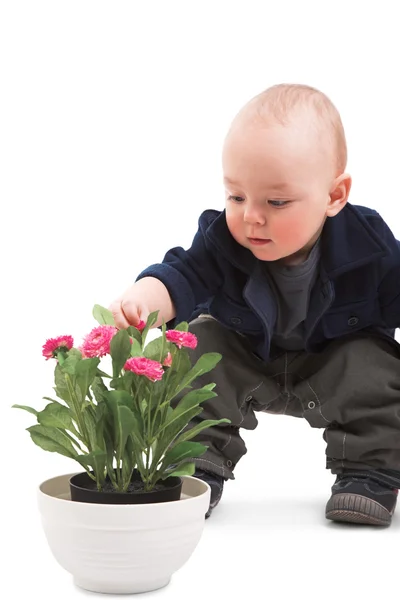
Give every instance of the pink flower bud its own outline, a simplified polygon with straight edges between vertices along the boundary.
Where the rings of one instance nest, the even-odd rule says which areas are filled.
[[[172,364],[172,356],[170,352],[169,351],[163,363],[163,366],[168,367],[170,367]]]

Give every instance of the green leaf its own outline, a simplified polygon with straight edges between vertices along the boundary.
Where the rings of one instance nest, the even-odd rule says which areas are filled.
[[[215,384],[209,384],[197,390],[193,390],[181,399],[176,408],[170,411],[165,421],[154,435],[159,441],[156,456],[154,457],[158,462],[163,454],[178,435],[190,422],[194,417],[201,413],[203,409],[198,405],[202,402],[217,395],[211,389]]]
[[[111,312],[107,309],[96,303],[93,308],[92,314],[95,320],[101,325],[110,325],[115,326],[114,318]]]
[[[120,405],[116,405],[115,414],[115,419],[117,427],[117,438],[116,436],[117,444],[117,460],[121,460],[128,438],[131,434],[135,426],[135,419],[133,413],[125,406]]]
[[[156,432],[159,428],[161,424],[161,420],[164,420],[163,416],[163,412],[161,408],[162,405],[160,405],[160,410],[157,411],[155,419],[153,415],[154,421],[153,428],[153,432]],[[168,411],[167,414],[166,416],[168,416]],[[153,434],[154,437],[154,433]]]
[[[75,459],[78,455],[75,449],[65,433],[56,428],[49,427],[45,427],[39,424],[27,428],[35,444],[47,451],[56,452],[69,458]]]
[[[125,364],[130,355],[131,345],[129,335],[126,330],[120,330],[115,334],[111,340],[110,347],[110,353],[112,358],[113,372],[113,378],[117,378]]]
[[[175,326],[174,330],[186,332],[188,332],[189,326],[188,322],[184,321],[182,321],[182,322]]]
[[[123,375],[114,380],[110,381],[110,387],[120,391],[124,391],[129,393],[130,395],[134,395],[136,391],[139,381],[139,376],[131,371],[126,370]]]
[[[68,430],[79,437],[79,434],[76,429],[72,420],[71,413],[68,407],[64,406],[59,403],[53,403],[47,405],[37,416],[39,423],[45,427],[51,427]]]
[[[65,401],[69,408],[73,409],[74,405],[73,396],[76,402],[79,407],[82,403],[82,396],[80,388],[75,383],[75,378],[67,373],[63,372],[59,364],[55,369],[55,381],[56,385],[54,389],[58,397]]]
[[[54,390],[55,390],[57,396],[66,402],[69,407],[71,403],[71,399],[68,386],[66,380],[66,375],[61,369],[60,365],[57,364],[54,371],[55,377],[55,386]]]
[[[50,401],[50,402],[59,404],[60,406],[64,406],[66,405],[62,404],[58,401],[52,398],[48,397],[44,396],[46,397],[42,397],[42,399],[44,399]]]
[[[142,346],[144,346],[147,335],[152,326],[155,324],[158,318],[159,310],[158,310],[149,314],[145,327],[141,334],[142,338]]]
[[[72,377],[65,373],[66,382],[72,407],[75,405],[77,407],[83,408],[83,402],[84,398],[82,397],[82,393],[80,387],[76,382],[76,378]]]
[[[124,484],[127,484],[126,487],[127,488],[130,482],[133,470],[135,466],[134,449],[132,438],[131,436],[128,436],[125,448],[122,459],[122,477]]]
[[[109,391],[108,389],[103,382],[101,378],[102,377],[96,376],[93,381],[91,385],[91,388],[95,398],[98,404],[99,404],[104,401],[104,395]]]
[[[171,465],[178,464],[183,461],[191,458],[195,458],[199,457],[205,453],[208,447],[198,442],[193,442],[185,441],[175,445],[174,447],[167,451],[164,457],[162,462],[161,469],[164,469]]]
[[[103,371],[99,369],[97,369],[96,374],[97,376],[104,377],[111,379],[111,376],[106,373]]]
[[[103,401],[96,407],[95,416],[95,424],[96,438],[97,448],[106,451],[106,447],[105,438],[108,434],[108,425],[106,421],[107,409],[106,403]]]
[[[116,476],[114,470],[114,445],[112,437],[106,439],[106,450],[107,454],[106,463],[107,473],[111,481],[115,487],[117,487]]]
[[[117,461],[121,460],[124,451],[128,436],[132,433],[135,427],[135,419],[132,412],[125,403],[132,404],[132,399],[128,393],[123,391],[114,391],[108,393],[106,401],[109,410],[113,417],[113,425],[114,447],[115,448]]]
[[[108,406],[112,407],[112,404],[119,404],[127,406],[130,410],[133,406],[133,402],[134,402],[133,398],[130,393],[124,390],[115,390],[111,391],[107,391],[104,395],[109,401]]]
[[[163,455],[167,450],[172,442],[177,436],[187,425],[195,417],[202,412],[202,408],[197,406],[181,414],[176,416],[176,418],[170,420],[168,424],[161,427],[158,433],[155,434],[158,440],[157,450],[152,460],[152,464],[158,464],[158,463]],[[162,435],[160,432],[162,429]],[[173,413],[171,413],[172,418]]]
[[[122,380],[121,382],[121,378],[115,378],[110,381],[110,387],[113,389],[124,389],[124,386]]]
[[[206,400],[218,395],[210,389],[210,383],[202,388],[193,390],[189,392],[182,398],[156,434],[159,435],[167,427],[176,420],[181,420],[182,415],[186,420],[186,424],[188,424],[190,420],[188,416],[190,412],[193,408],[197,408],[200,404]]]
[[[33,414],[36,416],[39,414],[38,411],[31,407],[17,404],[12,405],[13,408],[17,408],[25,410],[32,414]]]
[[[121,390],[117,390],[115,391],[109,391],[105,397],[106,402],[109,412],[113,417],[114,436],[116,432],[115,416],[115,406],[120,405],[126,407],[132,415],[132,419],[129,418],[129,424],[131,429],[130,433],[132,434],[135,444],[142,448],[146,445],[143,439],[142,418],[134,400],[128,392]]]
[[[194,366],[185,376],[175,390],[173,397],[186,387],[195,379],[199,376],[204,374],[212,370],[221,359],[222,355],[218,353],[206,353],[198,359]]]
[[[89,405],[86,411],[85,409],[82,414],[88,438],[84,440],[87,447],[90,451],[96,449],[97,445],[96,419],[93,407]]]
[[[113,469],[114,453],[115,446],[113,436],[113,431],[112,414],[110,418],[106,402],[105,402],[99,406],[96,411],[96,434],[99,447],[97,448],[106,452],[106,463],[107,473],[112,483],[116,486],[116,481],[115,474]]]
[[[231,423],[230,419],[224,418],[219,420],[205,420],[194,426],[183,433],[176,439],[174,443],[171,447],[178,444],[189,440],[198,435],[202,431],[216,425],[223,423]]]
[[[199,405],[205,401],[212,398],[217,397],[217,393],[213,392],[210,386],[215,384],[208,384],[202,388],[194,389],[189,392],[179,401],[175,410],[179,407],[182,411],[187,407],[189,408],[195,406],[196,404]]]
[[[139,406],[138,406],[136,401],[134,401],[131,409],[135,418],[135,423],[133,431],[134,435],[135,444],[139,445],[140,447],[144,447],[145,426],[142,413]]]
[[[155,339],[148,343],[144,350],[143,354],[145,357],[162,363],[165,359],[167,355],[172,349],[172,343],[163,341],[164,338],[160,337]],[[162,350],[164,345],[164,351]]]
[[[144,356],[141,345],[136,339],[133,339],[131,346],[130,352],[130,356],[132,357],[136,357],[137,356],[142,357]]]
[[[174,346],[172,353],[172,366],[167,369],[165,376],[168,376],[168,386],[165,392],[165,399],[169,402],[176,394],[175,390],[192,368],[192,364],[189,357],[188,353],[184,348],[179,350]],[[191,387],[189,384],[185,387]]]
[[[81,360],[76,366],[76,373],[77,383],[81,391],[82,398],[85,398],[88,393],[89,387],[93,382],[97,372],[97,367],[100,362],[100,358],[94,357],[96,358],[89,358]]]
[[[126,330],[131,337],[139,343],[140,347],[142,347],[142,336],[140,332],[137,328],[133,326],[129,326]]]
[[[161,405],[165,391],[165,383],[163,380],[159,381],[151,382],[147,379],[144,383],[145,385],[140,388],[140,394],[142,398],[146,398],[148,407],[149,407],[152,413],[155,408]]]
[[[75,458],[80,464],[86,468],[92,469],[97,481],[98,485],[102,486],[106,478],[107,473],[106,470],[106,465],[107,453],[102,450],[95,450],[84,455],[79,455]]]
[[[171,476],[179,476],[177,477],[186,476],[192,476],[194,473],[196,468],[195,463],[184,463],[173,470],[163,474],[159,479],[164,480]]]
[[[76,348],[72,348],[68,353],[66,360],[60,365],[63,372],[73,376],[75,375],[77,366],[82,360],[82,356],[80,351]]]

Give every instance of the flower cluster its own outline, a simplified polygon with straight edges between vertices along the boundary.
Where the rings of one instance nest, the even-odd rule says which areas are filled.
[[[49,402],[41,412],[28,406],[14,405],[35,415],[38,423],[28,428],[32,440],[44,450],[55,452],[76,460],[101,489],[107,477],[115,489],[127,492],[134,470],[138,471],[147,490],[151,490],[158,481],[173,475],[193,475],[195,468],[193,459],[202,455],[208,448],[197,441],[189,441],[203,430],[221,423],[230,423],[229,419],[207,420],[189,428],[190,421],[201,412],[200,403],[216,396],[213,383],[197,389],[190,384],[199,376],[212,370],[222,357],[217,353],[205,353],[192,364],[188,351],[197,348],[197,337],[188,331],[188,323],[184,322],[167,331],[163,322],[161,336],[146,344],[147,333],[158,320],[158,311],[150,314],[146,323],[140,321],[137,326],[121,330],[116,327],[111,312],[96,304],[92,313],[99,324],[86,335],[79,347],[74,347],[74,339],[70,334],[47,339],[41,351],[46,360],[55,359],[54,383],[57,399],[45,398]],[[111,357],[112,376],[99,369],[100,360],[106,356]]]
[[[101,325],[94,328],[85,336],[82,345],[78,348],[84,358],[102,357],[110,353],[110,347],[111,341],[118,331],[117,327],[110,325]],[[172,363],[172,356],[169,351],[163,363],[143,357],[133,357],[128,359],[124,365],[124,370],[132,371],[138,375],[142,375],[153,381],[161,380],[164,373],[162,366],[171,367]],[[73,340],[72,336],[59,336],[59,337],[48,339],[44,345],[42,352],[46,359],[52,358],[56,358],[57,353],[65,349],[70,350],[73,346]],[[166,332],[166,339],[171,342],[175,343],[179,349],[183,347],[194,349],[197,345],[197,340],[196,335],[186,332],[172,330]]]

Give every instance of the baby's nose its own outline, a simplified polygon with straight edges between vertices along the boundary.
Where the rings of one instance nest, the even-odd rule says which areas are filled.
[[[257,208],[249,208],[247,207],[244,214],[244,221],[248,223],[265,223],[265,216],[263,213],[263,211]]]

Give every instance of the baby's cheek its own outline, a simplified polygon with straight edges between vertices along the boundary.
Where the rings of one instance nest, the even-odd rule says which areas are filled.
[[[226,211],[226,218],[228,226],[231,231],[235,231],[236,233],[240,232],[243,228],[244,224],[243,220],[243,216],[236,211]]]
[[[301,236],[302,230],[297,220],[291,219],[281,223],[279,225],[275,230],[276,236],[280,241],[282,243],[290,243],[295,241]]]
[[[243,228],[241,223],[242,222],[237,219],[233,218],[233,216],[226,213],[226,219],[228,228],[232,236],[237,242],[241,243],[243,240]]]

